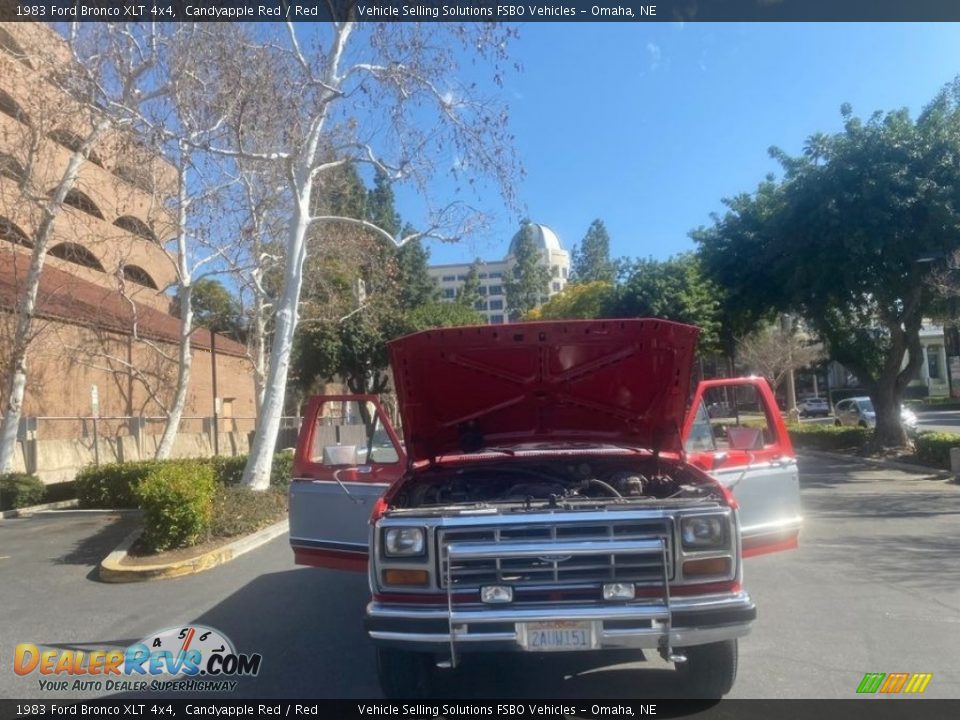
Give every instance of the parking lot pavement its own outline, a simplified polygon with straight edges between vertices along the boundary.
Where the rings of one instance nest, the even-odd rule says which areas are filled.
[[[933,672],[927,697],[960,698],[960,564],[956,560],[960,551],[960,486],[914,474],[864,466],[854,461],[800,458],[805,524],[800,550],[746,560],[745,584],[757,603],[760,616],[751,635],[740,642],[740,674],[730,698],[852,698],[865,672]],[[212,571],[177,579],[125,585],[100,584],[92,571],[99,556],[127,532],[129,518],[52,513],[0,526],[0,605],[0,697],[38,697],[36,677],[15,677],[8,661],[15,642],[35,642],[63,648],[121,647],[163,628],[199,623],[223,630],[241,652],[263,653],[261,674],[242,680],[236,694],[245,697],[378,697],[372,648],[362,630],[362,615],[368,592],[363,575],[295,567],[284,537]],[[468,659],[462,668],[443,676],[440,695],[467,698],[655,698],[677,694],[681,689],[671,669],[656,656],[641,664],[633,654],[601,661],[587,656],[519,655]],[[99,696],[95,693],[65,693],[61,697]]]

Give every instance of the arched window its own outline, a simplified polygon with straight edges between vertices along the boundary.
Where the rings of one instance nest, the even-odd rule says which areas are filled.
[[[83,139],[71,131],[64,129],[58,129],[49,133],[49,137],[55,142],[75,152],[79,152],[83,144]],[[88,152],[87,160],[103,168],[103,162],[97,153],[92,149]]]
[[[49,250],[49,254],[54,257],[103,272],[104,268],[97,258],[89,250],[78,244],[74,243],[60,243]]]
[[[151,289],[157,290],[158,288],[155,282],[149,274],[143,269],[135,265],[123,265],[123,275],[124,279]]]
[[[29,248],[33,248],[33,243],[20,227],[7,218],[0,216],[0,239]]]
[[[133,234],[148,240],[156,244],[160,244],[158,238],[147,224],[137,218],[130,216],[123,216],[114,221],[114,225]]]
[[[33,66],[23,48],[13,36],[5,29],[0,26],[0,48],[21,62],[32,68]]]
[[[144,170],[128,165],[118,165],[113,171],[116,176],[128,182],[142,190],[148,193],[153,193],[155,189],[153,181],[150,175]]]
[[[29,125],[29,118],[14,98],[2,90],[0,90],[0,112],[24,124]]]
[[[0,152],[0,176],[8,178],[19,183],[25,179],[26,175],[26,171],[17,159],[6,153]]]
[[[76,189],[72,189],[67,194],[64,200],[64,204],[75,208],[100,219],[104,219],[103,214],[91,198],[81,191]]]

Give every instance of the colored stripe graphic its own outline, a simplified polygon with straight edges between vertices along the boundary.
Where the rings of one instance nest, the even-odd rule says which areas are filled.
[[[879,691],[881,693],[893,694],[900,692],[909,676],[909,673],[889,673]]]
[[[885,673],[866,673],[863,678],[856,691],[858,693],[867,693],[871,694],[876,693],[885,677]]]
[[[918,694],[923,693],[933,677],[933,673],[865,673],[855,692],[862,694],[872,694],[876,693],[893,694],[902,693]]]
[[[932,678],[932,673],[913,673],[904,690],[905,693],[923,693]]]

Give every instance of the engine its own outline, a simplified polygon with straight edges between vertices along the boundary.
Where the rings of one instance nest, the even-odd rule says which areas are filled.
[[[428,468],[408,479],[393,498],[392,508],[423,508],[459,505],[501,505],[534,508],[641,502],[652,500],[716,497],[718,488],[680,466],[671,468],[672,472],[666,473],[655,461],[645,462],[592,458],[588,461],[562,462],[556,459],[541,461],[484,462],[455,468]]]

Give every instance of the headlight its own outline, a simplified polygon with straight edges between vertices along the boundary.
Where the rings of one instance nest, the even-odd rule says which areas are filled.
[[[727,545],[726,518],[719,516],[708,516],[706,517],[689,517],[681,519],[681,535],[684,548],[700,549],[721,547]]]
[[[386,528],[383,535],[383,544],[385,555],[393,557],[406,557],[423,555],[425,550],[425,533],[423,528],[409,527]]]

